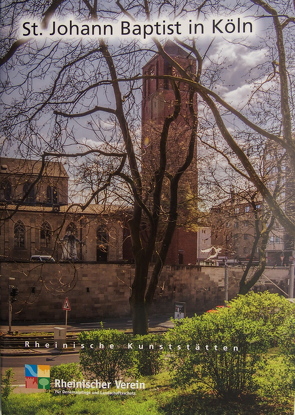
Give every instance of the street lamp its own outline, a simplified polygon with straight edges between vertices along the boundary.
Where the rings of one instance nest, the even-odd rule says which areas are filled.
[[[18,294],[18,289],[14,286],[10,284],[10,281],[14,281],[16,279],[13,277],[9,277],[8,280],[8,308],[9,306],[8,313],[9,327],[8,334],[11,334],[12,332],[11,328],[12,324],[12,301],[13,303],[16,299],[16,295]]]

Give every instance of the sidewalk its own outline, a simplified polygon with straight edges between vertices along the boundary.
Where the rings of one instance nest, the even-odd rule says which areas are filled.
[[[78,332],[86,330],[91,330],[104,328],[105,329],[111,328],[112,329],[127,330],[132,329],[132,321],[129,316],[124,318],[115,318],[103,319],[99,321],[93,322],[68,322],[67,328],[67,332]],[[53,333],[54,327],[65,327],[64,323],[60,322],[54,323],[43,323],[29,324],[17,322],[12,324],[12,331],[15,333],[32,333],[36,332]],[[164,316],[153,316],[149,318],[149,328],[152,329],[158,327],[170,328],[173,327],[173,323],[171,321],[172,316],[166,315]],[[0,331],[3,333],[7,333],[9,328],[7,324],[2,324],[0,327]]]

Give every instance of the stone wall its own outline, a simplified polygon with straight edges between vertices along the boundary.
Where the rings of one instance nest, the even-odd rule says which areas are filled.
[[[73,322],[89,320],[98,321],[103,318],[126,316],[130,315],[129,303],[130,287],[134,271],[134,265],[79,263],[14,263],[4,262],[0,264],[1,312],[0,319],[6,322],[8,318],[8,283],[16,286],[19,290],[17,301],[13,303],[13,321],[62,323],[65,318],[65,313],[62,309],[63,302],[67,296],[73,309],[68,314],[69,322]],[[198,312],[207,310],[217,305],[222,305],[224,301],[224,268],[217,267],[175,266],[165,266],[160,279],[151,313],[158,314],[173,315],[175,301],[186,302],[188,315]],[[288,268],[266,269],[265,274],[287,292]],[[228,269],[229,281],[229,298],[233,298],[237,294],[238,282],[242,272],[241,268],[235,267]],[[280,292],[264,278],[255,286],[255,290],[269,289],[274,292]]]

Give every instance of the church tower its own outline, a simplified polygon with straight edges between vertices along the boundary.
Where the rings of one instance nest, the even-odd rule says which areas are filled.
[[[155,123],[162,123],[164,118],[169,115],[175,98],[171,82],[165,79],[154,78],[156,79],[145,79],[143,83],[142,119],[143,127],[152,120]],[[164,51],[174,60],[184,68],[188,72],[195,73],[196,67],[196,61],[185,51],[172,41],[167,41],[164,47]],[[159,76],[168,75],[178,76],[176,71],[169,62],[165,61],[162,56],[157,54],[151,58],[143,68],[143,75]],[[182,117],[187,113],[188,93],[188,85],[181,82],[179,86],[182,97]],[[170,106],[166,104],[170,102]]]
[[[178,77],[177,71],[161,56],[157,54],[151,58],[143,68],[143,74],[156,77],[144,79],[143,84],[142,117],[142,162],[144,175],[148,178],[149,172],[152,174],[159,164],[159,157],[160,153],[159,144],[165,118],[173,113],[176,100],[174,91],[170,80],[161,78],[164,75],[171,75]],[[189,112],[189,95],[190,93],[188,85],[180,81],[175,83],[179,89],[181,98],[181,108],[180,113],[176,120],[171,124],[166,152],[167,156],[167,173],[173,174],[182,164],[186,157],[193,127],[192,118]],[[187,52],[172,41],[167,41],[164,47],[165,52],[169,55],[188,72],[195,73],[196,69],[196,60]],[[195,143],[195,154],[193,162],[182,178],[182,188],[185,181],[189,183],[190,191],[197,195],[197,149]],[[197,111],[197,105],[194,101],[194,110]]]
[[[176,98],[172,83],[169,79],[160,78],[164,75],[170,75],[181,78],[176,69],[159,54],[155,54],[146,64],[143,68],[143,75],[154,76],[156,78],[146,78],[143,82],[142,117],[142,168],[144,180],[148,186],[153,184],[152,180],[160,162],[160,140],[165,118],[172,115],[175,108]],[[193,119],[190,113],[189,104],[190,91],[187,83],[175,80],[180,96],[180,113],[170,126],[166,149],[166,177],[173,177],[179,168],[184,162],[187,156],[193,127]],[[194,254],[189,256],[184,253],[178,236],[181,234],[187,240],[188,221],[192,218],[188,211],[194,204],[195,210],[197,205],[198,185],[197,162],[197,147],[195,142],[195,148],[193,161],[181,178],[178,190],[178,205],[179,219],[178,227],[171,245],[170,252],[174,252],[172,256],[168,254],[168,260],[171,264],[171,257],[180,258],[174,263],[195,263]],[[196,59],[172,41],[167,41],[164,47],[166,53],[189,73],[196,74]],[[165,199],[165,191],[169,195],[169,183],[167,178],[163,196]],[[197,114],[197,104],[195,96],[193,107]],[[192,251],[197,248],[191,246]]]
[[[142,117],[142,158],[143,168],[148,174],[148,170],[154,171],[159,162],[159,144],[164,121],[166,117],[173,114],[176,99],[171,80],[160,78],[164,75],[172,75],[178,77],[177,71],[161,56],[157,54],[151,58],[143,68],[143,75],[156,76],[153,78],[144,79],[143,84]],[[175,169],[179,167],[185,159],[187,152],[193,126],[192,123],[192,118],[189,112],[189,95],[190,93],[188,85],[180,81],[175,83],[179,89],[181,98],[181,107],[180,114],[170,127],[169,137],[167,145],[167,165],[168,173],[175,174]],[[195,73],[196,67],[196,60],[188,53],[172,41],[167,41],[164,47],[165,52],[169,55],[188,72]],[[195,193],[197,190],[197,177],[196,160],[197,152],[195,148],[195,157],[189,170],[185,174],[186,177],[191,176],[189,180],[193,185]],[[197,106],[195,101],[193,110],[197,111]]]

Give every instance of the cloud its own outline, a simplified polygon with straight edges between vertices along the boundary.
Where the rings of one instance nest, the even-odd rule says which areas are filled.
[[[265,49],[258,49],[260,50],[249,51],[249,50],[245,53],[241,55],[241,59],[244,67],[246,66],[249,67],[253,67],[264,61],[267,55],[267,50]]]
[[[89,139],[85,137],[84,136],[81,140],[81,142],[78,147],[84,151],[85,151],[85,146],[88,150],[89,148],[93,149],[100,148],[103,144],[103,142],[94,140],[93,139]]]
[[[227,92],[223,95],[223,97],[227,102],[236,107],[240,107],[245,105],[247,102],[253,90],[253,85],[251,84],[245,84],[231,91]]]

